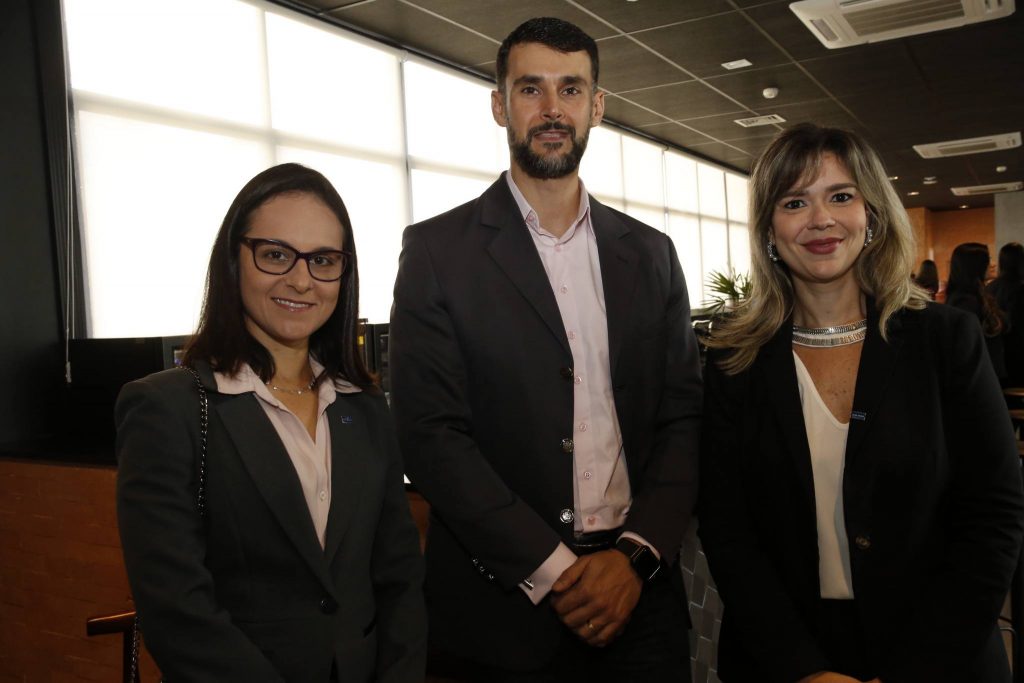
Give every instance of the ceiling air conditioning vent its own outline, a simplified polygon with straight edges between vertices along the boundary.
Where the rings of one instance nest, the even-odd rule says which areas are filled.
[[[767,115],[747,118],[734,120],[735,123],[747,128],[785,122],[786,120],[782,116],[775,114]]]
[[[1005,192],[1019,191],[1024,189],[1024,182],[1012,182],[984,185],[960,187],[952,187],[951,190],[954,195],[959,196],[967,196]]]
[[[914,145],[913,149],[923,158],[934,158],[956,156],[1009,149],[1021,146],[1021,136],[1020,132],[1011,133],[918,145]]]
[[[877,42],[956,27],[1009,16],[1015,9],[1015,0],[803,0],[789,4],[790,8],[826,48],[834,49],[872,42]]]

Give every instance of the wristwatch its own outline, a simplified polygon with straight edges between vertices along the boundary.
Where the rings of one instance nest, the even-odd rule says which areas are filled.
[[[647,546],[628,538],[620,538],[614,548],[626,555],[635,571],[643,581],[649,582],[655,578],[661,567],[660,561],[651,549]]]

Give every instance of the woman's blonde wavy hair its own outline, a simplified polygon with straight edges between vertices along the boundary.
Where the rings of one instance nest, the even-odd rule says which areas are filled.
[[[852,132],[803,123],[781,132],[756,161],[750,179],[750,213],[751,293],[734,312],[713,325],[708,347],[729,349],[718,364],[728,374],[738,374],[752,365],[761,347],[772,338],[792,313],[794,295],[788,268],[782,261],[772,263],[767,252],[775,203],[794,186],[809,184],[818,176],[824,154],[831,153],[844,165],[865,201],[873,239],[863,250],[854,265],[855,276],[862,291],[873,298],[879,313],[879,333],[887,340],[887,321],[902,308],[922,309],[928,300],[927,294],[911,282],[911,273],[916,256],[913,232],[907,215],[885,172],[878,154],[860,137]]]

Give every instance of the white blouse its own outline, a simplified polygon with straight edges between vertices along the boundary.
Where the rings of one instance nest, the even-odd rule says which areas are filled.
[[[838,422],[821,397],[806,367],[794,350],[798,384],[813,472],[819,554],[819,572],[821,597],[825,599],[854,599],[848,541],[845,525],[843,498],[843,473],[849,424]]]

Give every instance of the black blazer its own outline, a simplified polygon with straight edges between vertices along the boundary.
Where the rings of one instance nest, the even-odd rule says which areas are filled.
[[[573,434],[573,358],[553,292],[539,256],[503,176],[479,198],[406,230],[396,285],[390,332],[392,400],[408,474],[433,507],[426,553],[426,588],[432,639],[451,652],[511,669],[535,667],[550,659],[564,631],[549,605],[533,606],[517,586],[551,554],[558,543],[572,538],[573,460],[567,441]],[[695,502],[701,386],[698,354],[683,276],[669,237],[590,198],[590,209],[599,253],[607,313],[612,383],[633,498],[625,526],[651,542],[668,562],[674,563]]]
[[[891,322],[888,343],[877,332],[878,314],[869,300],[869,324],[858,373],[847,444],[843,486],[845,522],[850,547],[853,587],[870,651],[884,683],[911,681],[974,683],[1009,681],[1007,658],[996,624],[1020,552],[1024,509],[1017,449],[1008,414],[976,319],[948,307],[932,303],[923,311],[902,310]],[[815,604],[820,595],[813,479],[791,347],[791,326],[788,320],[747,370],[730,378],[714,365],[721,352],[711,353],[706,370],[705,428],[701,460],[700,536],[724,605],[718,663],[722,681],[794,681],[810,673],[831,668],[816,641]]]
[[[426,631],[418,534],[409,513],[392,422],[382,395],[340,394],[327,411],[332,442],[331,497],[325,548],[320,547],[295,470],[280,440],[254,394],[220,395],[208,366],[199,368],[210,399],[206,476],[206,518],[200,518],[196,505],[199,441],[199,397],[191,375],[179,369],[166,371],[126,385],[117,401],[118,517],[128,575],[147,645],[167,681],[327,681],[334,661],[341,681],[423,681]]]

